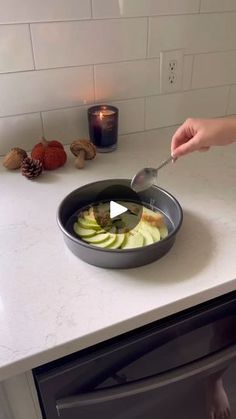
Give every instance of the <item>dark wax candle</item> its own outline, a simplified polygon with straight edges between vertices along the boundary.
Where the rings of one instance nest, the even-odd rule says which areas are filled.
[[[109,152],[115,150],[117,146],[118,128],[118,116],[119,112],[117,108],[113,106],[105,105],[97,105],[88,109],[88,115],[89,131],[90,139],[96,147],[98,151],[103,152]]]

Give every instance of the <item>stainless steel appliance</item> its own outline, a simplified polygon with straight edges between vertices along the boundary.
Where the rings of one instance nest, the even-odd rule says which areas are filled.
[[[215,384],[220,382],[231,407],[231,417],[236,419],[236,291],[226,295],[120,336],[54,362],[35,369],[34,375],[44,419],[157,419],[204,419],[210,407],[209,401],[214,396]]]

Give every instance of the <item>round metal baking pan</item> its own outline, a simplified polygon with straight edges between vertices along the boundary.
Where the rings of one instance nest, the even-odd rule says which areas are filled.
[[[128,189],[130,185],[130,179],[110,179],[108,180],[100,181],[85,185],[75,190],[65,197],[58,208],[57,217],[58,224],[63,234],[65,242],[70,250],[78,257],[89,264],[104,268],[117,268],[122,269],[132,268],[148,264],[159,259],[169,251],[175,242],[176,235],[181,226],[183,217],[183,212],[179,203],[170,193],[159,187],[153,186],[146,191],[139,193],[139,203],[142,202],[144,206],[157,210],[163,213],[166,222],[168,226],[169,233],[168,237],[151,245],[140,248],[122,250],[114,250],[95,247],[79,239],[73,231],[73,224],[77,217],[78,212],[83,208],[96,202],[98,197],[104,189],[114,190],[114,194],[111,192],[109,199],[113,200],[118,198],[128,200],[129,196],[115,196],[115,190],[117,185],[124,185]]]

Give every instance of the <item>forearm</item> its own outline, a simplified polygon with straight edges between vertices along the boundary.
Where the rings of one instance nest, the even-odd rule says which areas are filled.
[[[226,118],[222,118],[222,126],[223,134],[229,141],[234,142],[236,141],[236,117],[230,117]]]

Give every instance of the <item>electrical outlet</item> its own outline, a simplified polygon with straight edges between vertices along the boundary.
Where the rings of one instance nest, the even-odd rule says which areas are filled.
[[[168,81],[170,85],[174,85],[176,81],[176,76],[174,72],[170,74],[169,75]]]
[[[182,90],[183,68],[183,50],[174,50],[170,51],[164,51],[160,53],[160,79],[161,93],[167,93],[174,92]]]
[[[170,60],[168,64],[168,66],[169,70],[173,73],[174,72],[176,72],[177,68],[177,60],[173,59],[175,60]]]

